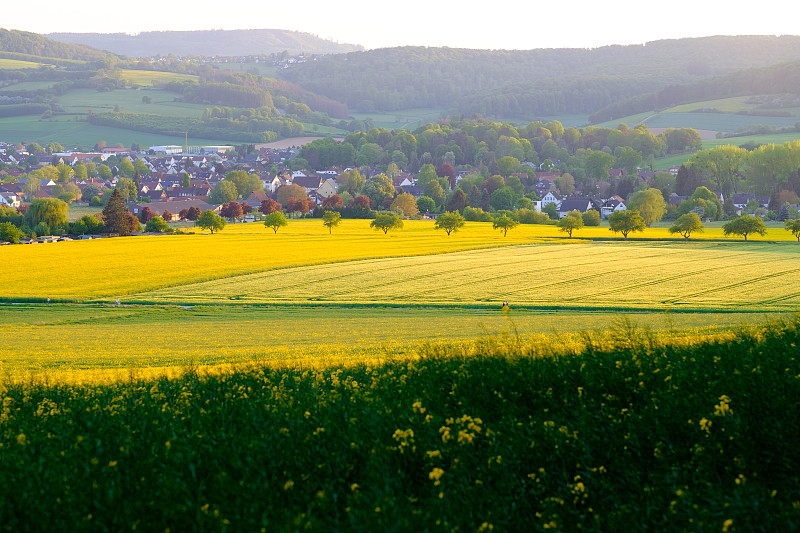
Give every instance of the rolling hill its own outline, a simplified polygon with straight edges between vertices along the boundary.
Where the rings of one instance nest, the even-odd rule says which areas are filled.
[[[218,30],[143,32],[135,35],[120,33],[109,34],[97,33],[56,33],[45,35],[50,39],[61,42],[81,44],[131,57],[147,57],[157,55],[165,56],[171,54],[182,56],[194,55],[211,56],[241,56],[277,54],[287,51],[293,55],[302,53],[323,54],[335,54],[363,50],[361,46],[349,44],[342,44],[320,38],[309,33],[274,29],[256,29],[252,30]]]
[[[283,71],[283,76],[305,88],[343,102],[358,111],[392,111],[412,108],[447,107],[450,112],[468,116],[475,113],[498,118],[528,119],[565,114],[588,114],[625,99],[754,67],[763,67],[800,59],[800,36],[719,36],[703,38],[655,41],[645,45],[611,46],[594,49],[544,49],[516,51],[412,47],[389,48],[324,57]]]

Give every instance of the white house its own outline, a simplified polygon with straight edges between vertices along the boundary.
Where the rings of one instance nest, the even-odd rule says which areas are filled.
[[[0,205],[4,205],[9,207],[16,208],[20,207],[21,203],[19,197],[12,193],[0,192]]]
[[[557,193],[550,191],[542,197],[541,204],[542,208],[543,208],[550,204],[555,204],[557,208],[561,205],[562,201],[562,197]]]
[[[601,207],[600,211],[603,218],[608,218],[613,212],[620,211],[628,209],[627,208],[623,200],[618,196],[613,196],[606,200]]]

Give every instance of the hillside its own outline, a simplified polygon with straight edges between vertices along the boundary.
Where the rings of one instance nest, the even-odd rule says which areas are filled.
[[[258,29],[256,30],[216,30],[145,32],[134,35],[119,33],[110,34],[94,33],[55,33],[47,35],[50,39],[66,43],[77,43],[132,57],[144,57],[173,54],[180,56],[196,55],[211,56],[240,56],[277,54],[287,51],[293,55],[302,53],[323,54],[336,54],[362,50],[362,46],[347,44],[339,44],[307,33],[273,29]]]
[[[664,88],[659,91],[645,94],[619,102],[599,110],[591,118],[593,123],[678,105],[701,101],[743,96],[776,95],[771,98],[764,98],[758,107],[748,111],[751,115],[772,117],[789,116],[789,112],[780,110],[800,107],[800,60],[784,63],[747,69],[723,75],[710,77],[693,83],[676,85]]]
[[[800,59],[800,36],[749,36],[719,37],[656,41],[645,45],[611,46],[594,49],[542,49],[523,51],[483,50],[413,47],[381,49],[327,57],[285,70],[283,76],[308,89],[348,104],[351,109],[368,112],[428,107],[447,107],[450,111],[465,115],[479,113],[494,117],[527,119],[564,114],[589,114],[626,98],[657,91],[672,85],[684,84],[753,67],[761,67]]]
[[[16,30],[8,30],[0,28],[0,56],[16,59],[29,59],[34,58],[42,63],[46,63],[45,58],[79,61],[103,61],[114,57],[109,53],[94,49],[82,44],[73,44],[55,41],[38,34]]]

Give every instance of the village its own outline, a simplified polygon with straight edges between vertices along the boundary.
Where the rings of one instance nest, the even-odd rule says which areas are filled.
[[[92,152],[61,151],[36,157],[23,146],[0,143],[0,205],[24,210],[25,203],[39,198],[60,198],[72,204],[102,207],[100,200],[104,193],[117,187],[123,178],[135,182],[135,194],[127,194],[127,209],[144,223],[154,215],[161,216],[168,222],[185,221],[188,213],[210,210],[225,217],[225,201],[235,201],[244,208],[242,213],[235,212],[235,217],[251,221],[266,200],[278,201],[281,187],[300,186],[308,198],[292,209],[295,216],[306,216],[318,206],[342,207],[342,201],[338,194],[347,190],[352,168],[292,169],[300,148],[262,148],[254,153],[239,155],[232,146],[183,147],[179,146],[154,146],[145,151],[103,146]],[[506,176],[522,186],[523,202],[506,206],[510,209],[522,207],[560,219],[573,210],[583,214],[594,209],[606,220],[613,212],[627,209],[628,199],[615,194],[605,197],[584,195],[579,184],[567,196],[559,187],[563,173],[552,170],[553,162],[548,160],[548,171],[527,162],[532,171]],[[394,189],[381,206],[370,201],[369,209],[390,208],[392,199],[401,194],[407,194],[417,200],[425,196],[425,189],[418,184],[418,174],[406,172],[394,165],[388,169],[375,165],[358,167],[366,182],[379,176],[390,179]],[[257,184],[250,193],[222,201],[213,193],[219,184],[234,170],[257,178]],[[733,203],[738,213],[756,207],[766,213],[770,198],[743,193],[733,194]],[[478,171],[475,167],[454,168],[445,194],[451,195],[462,181]],[[437,210],[422,202],[415,212],[401,214],[433,218],[452,204]],[[637,188],[647,187],[658,171],[639,170],[635,179]],[[668,198],[668,204],[674,208],[690,198],[672,192]],[[626,169],[612,168],[609,172],[609,182],[626,177]],[[27,178],[38,170],[40,175],[49,176],[33,186]],[[681,168],[674,166],[663,171],[675,176]],[[722,193],[716,191],[720,204],[726,203]],[[487,211],[495,211],[494,206],[484,205]],[[347,199],[351,204],[354,197],[345,193]]]

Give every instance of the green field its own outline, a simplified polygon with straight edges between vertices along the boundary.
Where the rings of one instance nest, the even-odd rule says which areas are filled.
[[[59,97],[59,102],[66,112],[85,114],[91,109],[96,112],[112,111],[118,104],[122,111],[128,112],[156,114],[174,116],[200,118],[207,107],[206,105],[176,102],[177,93],[151,88],[142,88],[138,89],[119,89],[102,93],[92,89],[75,89]],[[146,104],[141,101],[144,96],[148,96],[153,103]]]
[[[623,310],[677,310],[710,311],[717,310],[792,311],[800,309],[800,291],[789,289],[800,273],[800,247],[792,244],[739,245],[723,243],[684,244],[642,243],[588,243],[570,245],[552,244],[459,252],[442,255],[365,260],[315,266],[283,269],[146,292],[125,299],[133,301],[190,304],[215,303],[261,304],[425,306],[495,308],[504,300],[512,301],[515,307]]]
[[[26,82],[16,83],[11,85],[0,87],[0,93],[6,92],[27,91],[47,90],[53,86],[54,82],[50,81],[34,81],[30,82]]]
[[[144,147],[154,145],[183,145],[185,141],[183,133],[172,136],[133,131],[89,124],[77,115],[58,116],[48,120],[41,120],[39,116],[10,117],[0,119],[0,137],[7,142],[36,142],[43,145],[53,142],[58,142],[66,147],[85,146],[91,147],[99,141],[106,141],[110,147],[118,143],[128,146],[135,142]],[[201,139],[189,137],[190,144],[229,144],[225,141],[220,139]]]
[[[444,111],[443,109],[424,108],[418,109],[401,110],[393,113],[383,112],[365,113],[351,112],[351,116],[356,119],[361,120],[371,119],[375,127],[391,129],[405,129],[412,130],[429,123],[435,123]]]

